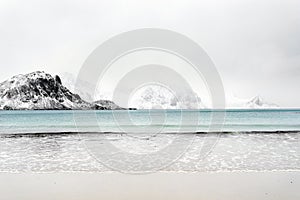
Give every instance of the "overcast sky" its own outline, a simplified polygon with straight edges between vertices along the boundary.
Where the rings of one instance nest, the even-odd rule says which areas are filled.
[[[300,1],[252,0],[246,1],[238,0],[234,1],[224,0],[220,1],[182,0],[148,0],[121,1],[109,0],[95,1],[87,0],[83,1],[69,0],[50,1],[30,0],[24,1],[0,0],[0,64],[1,68],[0,81],[4,80],[16,74],[25,73],[37,70],[43,70],[52,74],[61,74],[66,71],[76,74],[89,54],[100,44],[109,38],[122,32],[140,28],[150,27],[168,29],[184,34],[202,46],[214,62],[222,78],[226,93],[242,98],[249,98],[259,94],[269,101],[284,107],[300,107],[300,11]]]

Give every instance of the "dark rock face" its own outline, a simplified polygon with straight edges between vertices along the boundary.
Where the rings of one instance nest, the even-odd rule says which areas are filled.
[[[108,110],[108,109],[102,106],[100,106],[96,104],[95,104],[91,106],[91,109],[94,110]]]
[[[4,106],[3,109],[4,110],[12,110],[14,109],[8,106]]]
[[[62,84],[60,77],[57,75],[55,77],[55,81],[59,83],[60,84]]]

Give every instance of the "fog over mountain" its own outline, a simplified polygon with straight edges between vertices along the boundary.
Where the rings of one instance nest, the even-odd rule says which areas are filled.
[[[95,91],[92,90],[92,87],[93,88],[89,82],[81,80],[76,80],[76,78],[73,74],[66,72],[60,76],[64,85],[71,91],[80,95],[80,97],[86,101],[94,101],[94,97]],[[77,85],[76,83],[77,81]]]

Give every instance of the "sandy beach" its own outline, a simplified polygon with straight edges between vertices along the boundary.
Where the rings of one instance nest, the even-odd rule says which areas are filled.
[[[300,195],[299,191],[300,185],[300,172],[230,172],[200,173],[156,173],[145,175],[132,175],[116,173],[15,173],[0,173],[0,177],[1,199],[10,200],[15,200],[19,199],[28,200],[32,199],[55,200],[82,200],[105,199],[117,200],[118,199],[128,200],[143,199],[172,199],[176,200],[183,199],[193,200],[206,199],[226,199],[230,200],[237,199],[283,199],[287,200],[300,199]]]

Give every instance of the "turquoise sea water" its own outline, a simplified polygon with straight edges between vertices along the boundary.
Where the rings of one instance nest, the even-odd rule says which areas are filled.
[[[145,173],[149,171],[172,171],[177,172],[202,171],[252,171],[281,170],[285,171],[300,170],[300,110],[182,110],[143,110],[129,111],[124,110],[120,111],[0,111],[0,172],[29,172],[86,171],[109,172],[113,171]],[[190,134],[197,132],[224,132],[225,134],[214,133],[210,134]]]
[[[158,132],[205,132],[210,131],[227,132],[274,131],[296,131],[300,130],[300,110],[285,110],[280,110],[195,110],[144,110],[128,111],[124,110],[118,111],[0,111],[0,134],[27,133],[33,133],[70,132],[149,132],[153,131]]]

